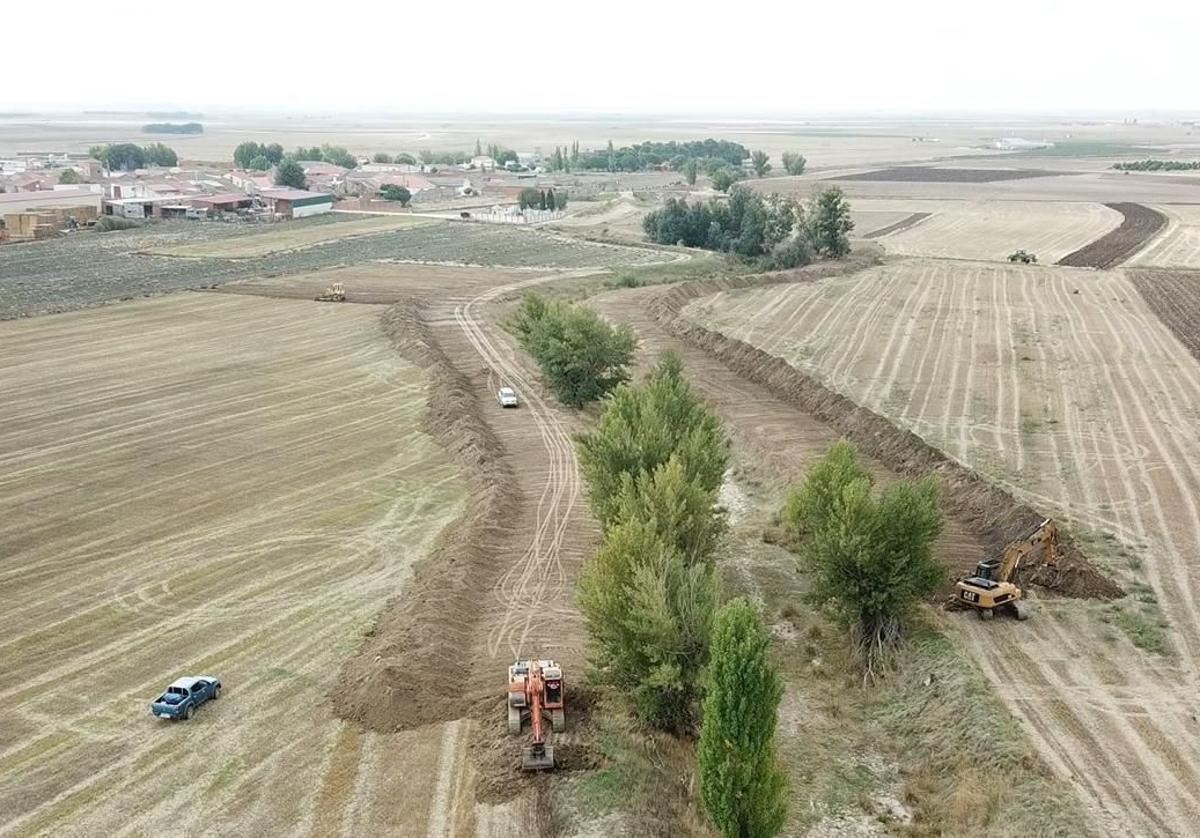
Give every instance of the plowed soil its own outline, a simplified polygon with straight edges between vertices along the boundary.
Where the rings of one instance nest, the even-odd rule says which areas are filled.
[[[1047,170],[948,168],[911,166],[891,168],[838,176],[826,179],[832,181],[865,181],[906,182],[961,183],[986,183],[1063,175],[1069,173]]]
[[[1193,558],[1200,550],[1200,430],[1200,366],[1145,305],[1125,275],[1041,267],[911,261],[867,271],[845,279],[725,294],[693,303],[688,317],[765,350],[993,478],[1033,507],[1074,523],[1138,595],[1117,608],[1150,623],[1165,619],[1174,653],[1164,656],[1136,649],[1104,624],[1114,613],[1105,608],[1042,598],[1042,611],[1029,623],[960,621],[967,643],[1050,765],[1073,783],[1103,829],[1114,834],[1187,835],[1200,812],[1200,758],[1195,711],[1200,582]]]
[[[1117,266],[1137,253],[1167,225],[1167,217],[1157,210],[1140,203],[1106,203],[1109,208],[1122,213],[1123,220],[1120,226],[1098,239],[1058,260],[1057,264],[1064,266],[1106,268]]]
[[[862,237],[869,239],[880,238],[912,227],[930,217],[933,214],[929,212],[917,212],[909,215],[901,220],[867,233]]]
[[[1146,303],[1196,359],[1200,361],[1200,272],[1187,271],[1131,270],[1128,275]]]

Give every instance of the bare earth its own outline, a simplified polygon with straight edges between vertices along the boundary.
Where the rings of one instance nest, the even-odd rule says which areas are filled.
[[[167,256],[245,259],[263,256],[281,251],[300,249],[321,243],[402,228],[437,224],[435,220],[418,216],[393,215],[358,216],[352,220],[315,227],[298,227],[291,224],[281,224],[251,235],[155,249],[148,252]]]
[[[1114,569],[1144,594],[1122,607],[1155,621],[1165,614],[1175,655],[1164,657],[1137,650],[1101,622],[1108,612],[1098,606],[1049,600],[1031,623],[960,621],[966,641],[1050,765],[1072,781],[1103,827],[1113,834],[1188,835],[1200,811],[1200,748],[1197,744],[1196,660],[1200,650],[1199,577],[1193,559],[1200,550],[1200,431],[1200,366],[1149,309],[1124,274],[1052,268],[908,260],[845,279],[718,295],[692,304],[689,316],[811,371],[837,390],[891,418],[970,465],[998,479],[1034,505],[1071,522],[1077,530],[1110,533]]]

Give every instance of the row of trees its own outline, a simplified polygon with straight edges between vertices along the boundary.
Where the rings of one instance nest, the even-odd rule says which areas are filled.
[[[815,195],[806,205],[789,198],[773,194],[765,197],[749,188],[736,187],[727,200],[713,199],[705,203],[670,198],[662,208],[648,213],[643,220],[643,229],[650,240],[662,244],[674,244],[726,252],[769,269],[783,269],[807,263],[814,253],[836,259],[847,255],[850,248],[848,234],[853,228],[849,205],[840,189],[834,187]]]
[[[416,165],[417,161],[411,154],[401,153],[393,155],[383,152],[379,152],[373,155],[373,162],[381,164],[391,164]]]
[[[203,133],[203,125],[198,122],[188,122],[184,123],[152,123],[144,125],[142,129],[144,133],[161,134],[199,134]]]
[[[250,141],[239,144],[234,150],[234,163],[239,169],[264,171],[281,162],[284,156],[284,151],[281,144],[275,143],[268,145]]]
[[[1187,161],[1148,159],[1140,161],[1120,162],[1112,164],[1113,169],[1125,171],[1179,171],[1200,169],[1200,161]]]
[[[564,404],[578,408],[605,396],[629,377],[628,368],[636,341],[628,326],[612,327],[593,310],[560,301],[549,301],[539,295],[531,293],[525,295],[510,324],[523,348],[537,361],[552,392]]]
[[[174,150],[160,143],[154,143],[143,147],[130,143],[120,143],[107,145],[92,146],[89,150],[89,155],[98,160],[110,171],[130,171],[148,166],[159,166],[170,167],[178,165],[178,157]]]
[[[579,601],[587,623],[592,677],[625,693],[643,725],[690,736],[700,727],[701,796],[712,821],[725,836],[772,836],[783,827],[786,781],[776,756],[774,732],[782,685],[767,657],[769,639],[756,609],[740,598],[720,607],[715,554],[727,525],[716,498],[728,463],[729,442],[719,422],[686,383],[678,357],[667,354],[641,386],[623,385],[613,393],[595,429],[576,441],[592,508],[605,533],[601,547],[583,572]]]
[[[568,193],[564,190],[556,191],[552,188],[544,190],[530,187],[523,189],[518,193],[518,205],[521,210],[530,209],[548,210],[552,211],[565,209],[568,201]]]
[[[290,155],[294,160],[311,161],[319,161],[340,166],[347,169],[354,169],[357,165],[357,160],[355,156],[349,153],[346,148],[325,143],[318,147],[314,146],[309,148],[299,147]]]
[[[631,172],[659,168],[668,163],[673,170],[682,172],[689,160],[701,161],[705,165],[722,164],[739,169],[743,161],[750,156],[745,147],[738,143],[711,139],[682,142],[647,142],[616,148],[610,140],[603,150],[581,150],[577,140],[568,147],[556,147],[546,166],[552,171],[586,170]]]

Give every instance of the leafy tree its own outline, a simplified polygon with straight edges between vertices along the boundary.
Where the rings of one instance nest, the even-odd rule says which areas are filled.
[[[398,202],[403,206],[408,206],[412,196],[410,191],[404,185],[384,184],[379,193],[385,200]]]
[[[254,171],[265,171],[271,168],[271,163],[265,155],[259,154],[251,160],[245,168]]]
[[[518,192],[518,205],[521,210],[539,208],[541,201],[541,193],[539,189],[528,187]]]
[[[285,186],[297,189],[307,189],[307,183],[303,168],[296,160],[283,160],[276,169],[275,182],[276,186]]]
[[[716,573],[710,562],[688,565],[678,552],[665,543],[651,522],[636,520],[623,523],[609,531],[598,553],[585,567],[581,579],[579,601],[588,628],[590,675],[594,680],[620,687],[631,695],[637,717],[652,727],[683,733],[694,729],[697,705],[702,689],[712,619],[718,595]]]
[[[113,171],[121,170],[128,171],[144,167],[146,163],[146,152],[140,147],[130,142],[104,146],[98,158],[108,170]]]
[[[945,571],[933,557],[932,546],[942,529],[938,484],[932,475],[919,481],[900,480],[873,494],[871,474],[858,462],[856,449],[847,442],[838,442],[810,469],[804,483],[790,494],[782,514],[785,531],[798,543],[802,566],[813,574],[812,598],[850,629],[853,647],[861,663],[866,680],[875,676],[902,635],[907,623],[919,603],[934,592],[945,579]]]
[[[539,203],[538,208],[544,212],[547,208],[547,198],[545,190],[539,190]]]
[[[789,151],[783,153],[781,158],[785,171],[790,175],[797,176],[803,174],[806,164],[806,158],[802,155]]]
[[[432,164],[435,160],[435,155],[430,149],[423,149],[418,152],[419,159],[426,165]]]
[[[62,171],[59,176],[59,183],[66,185],[79,184],[81,180],[79,173],[74,169],[69,168]]]
[[[298,147],[296,151],[293,155],[293,159],[304,161],[319,161],[323,160],[323,153],[321,147],[313,146],[315,147]]]
[[[522,346],[534,357],[554,394],[563,403],[572,407],[579,407],[603,397],[628,378],[628,368],[636,341],[628,325],[613,328],[593,310],[559,301],[548,302],[536,294],[526,294],[511,323]]]
[[[390,164],[394,161],[391,155],[384,152],[378,152],[374,154],[372,159],[375,164]]]
[[[474,149],[474,156],[482,156],[482,149],[480,139],[477,138]]]
[[[658,465],[652,472],[642,471],[636,476],[629,473],[620,474],[620,489],[613,521],[649,521],[666,544],[676,549],[688,565],[709,561],[726,529],[726,520],[717,503],[717,490],[690,479],[678,454],[672,454],[666,463]]]
[[[555,201],[556,209],[563,212],[567,206],[569,196],[567,190],[561,189],[555,193]]]
[[[282,145],[278,143],[273,143],[263,147],[261,152],[271,165],[276,165],[284,158],[284,151]]]
[[[770,639],[755,608],[743,598],[730,601],[715,614],[710,650],[708,689],[705,696],[698,754],[702,799],[712,822],[725,838],[772,838],[782,830],[786,816],[786,777],[777,758],[775,737],[777,709],[783,693],[782,683],[768,657]]]
[[[551,159],[551,165],[550,167],[552,171],[561,171],[564,167],[564,160],[562,152],[560,148],[556,146],[554,154]]]
[[[733,184],[739,179],[739,174],[734,170],[727,166],[722,166],[717,168],[710,174],[710,178],[713,188],[723,192],[728,191]]]
[[[553,188],[549,188],[546,192],[546,208],[551,211],[556,210],[556,197]]]
[[[695,185],[697,179],[699,168],[698,161],[694,158],[688,158],[683,168],[684,175],[686,180],[689,185]]]
[[[756,174],[761,179],[772,167],[769,161],[769,157],[763,150],[756,150],[751,156],[751,161]]]
[[[652,372],[639,386],[625,385],[614,390],[594,430],[577,438],[577,447],[581,470],[588,485],[590,502],[599,522],[607,529],[618,520],[622,503],[623,475],[655,474],[656,469],[677,457],[687,482],[695,485],[715,498],[728,464],[728,442],[715,415],[700,401],[683,376],[682,363],[676,354],[667,353]]]
[[[681,153],[671,157],[670,164],[672,171],[681,172],[685,168],[691,158],[689,158]]]
[[[330,164],[340,166],[347,169],[354,169],[357,165],[357,161],[344,147],[334,146],[325,143],[321,148],[321,159]]]
[[[234,151],[234,162],[237,168],[244,170],[251,169],[251,162],[256,158],[261,156],[265,157],[262,147],[256,142],[250,141],[239,144]]]
[[[397,164],[410,165],[416,165],[417,161],[411,154],[405,153],[395,154],[394,161]]]
[[[842,258],[850,252],[849,233],[855,226],[850,214],[850,206],[841,189],[837,187],[832,187],[821,192],[814,198],[807,212],[807,216],[810,226],[809,233],[815,250],[818,254],[834,258]]]

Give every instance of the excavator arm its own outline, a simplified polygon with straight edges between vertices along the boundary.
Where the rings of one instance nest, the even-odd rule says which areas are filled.
[[[1006,547],[997,578],[998,582],[1013,582],[1024,558],[1039,549],[1044,549],[1044,560],[1047,565],[1057,566],[1057,548],[1058,534],[1056,524],[1050,519],[1046,519],[1022,538],[1014,541]]]

